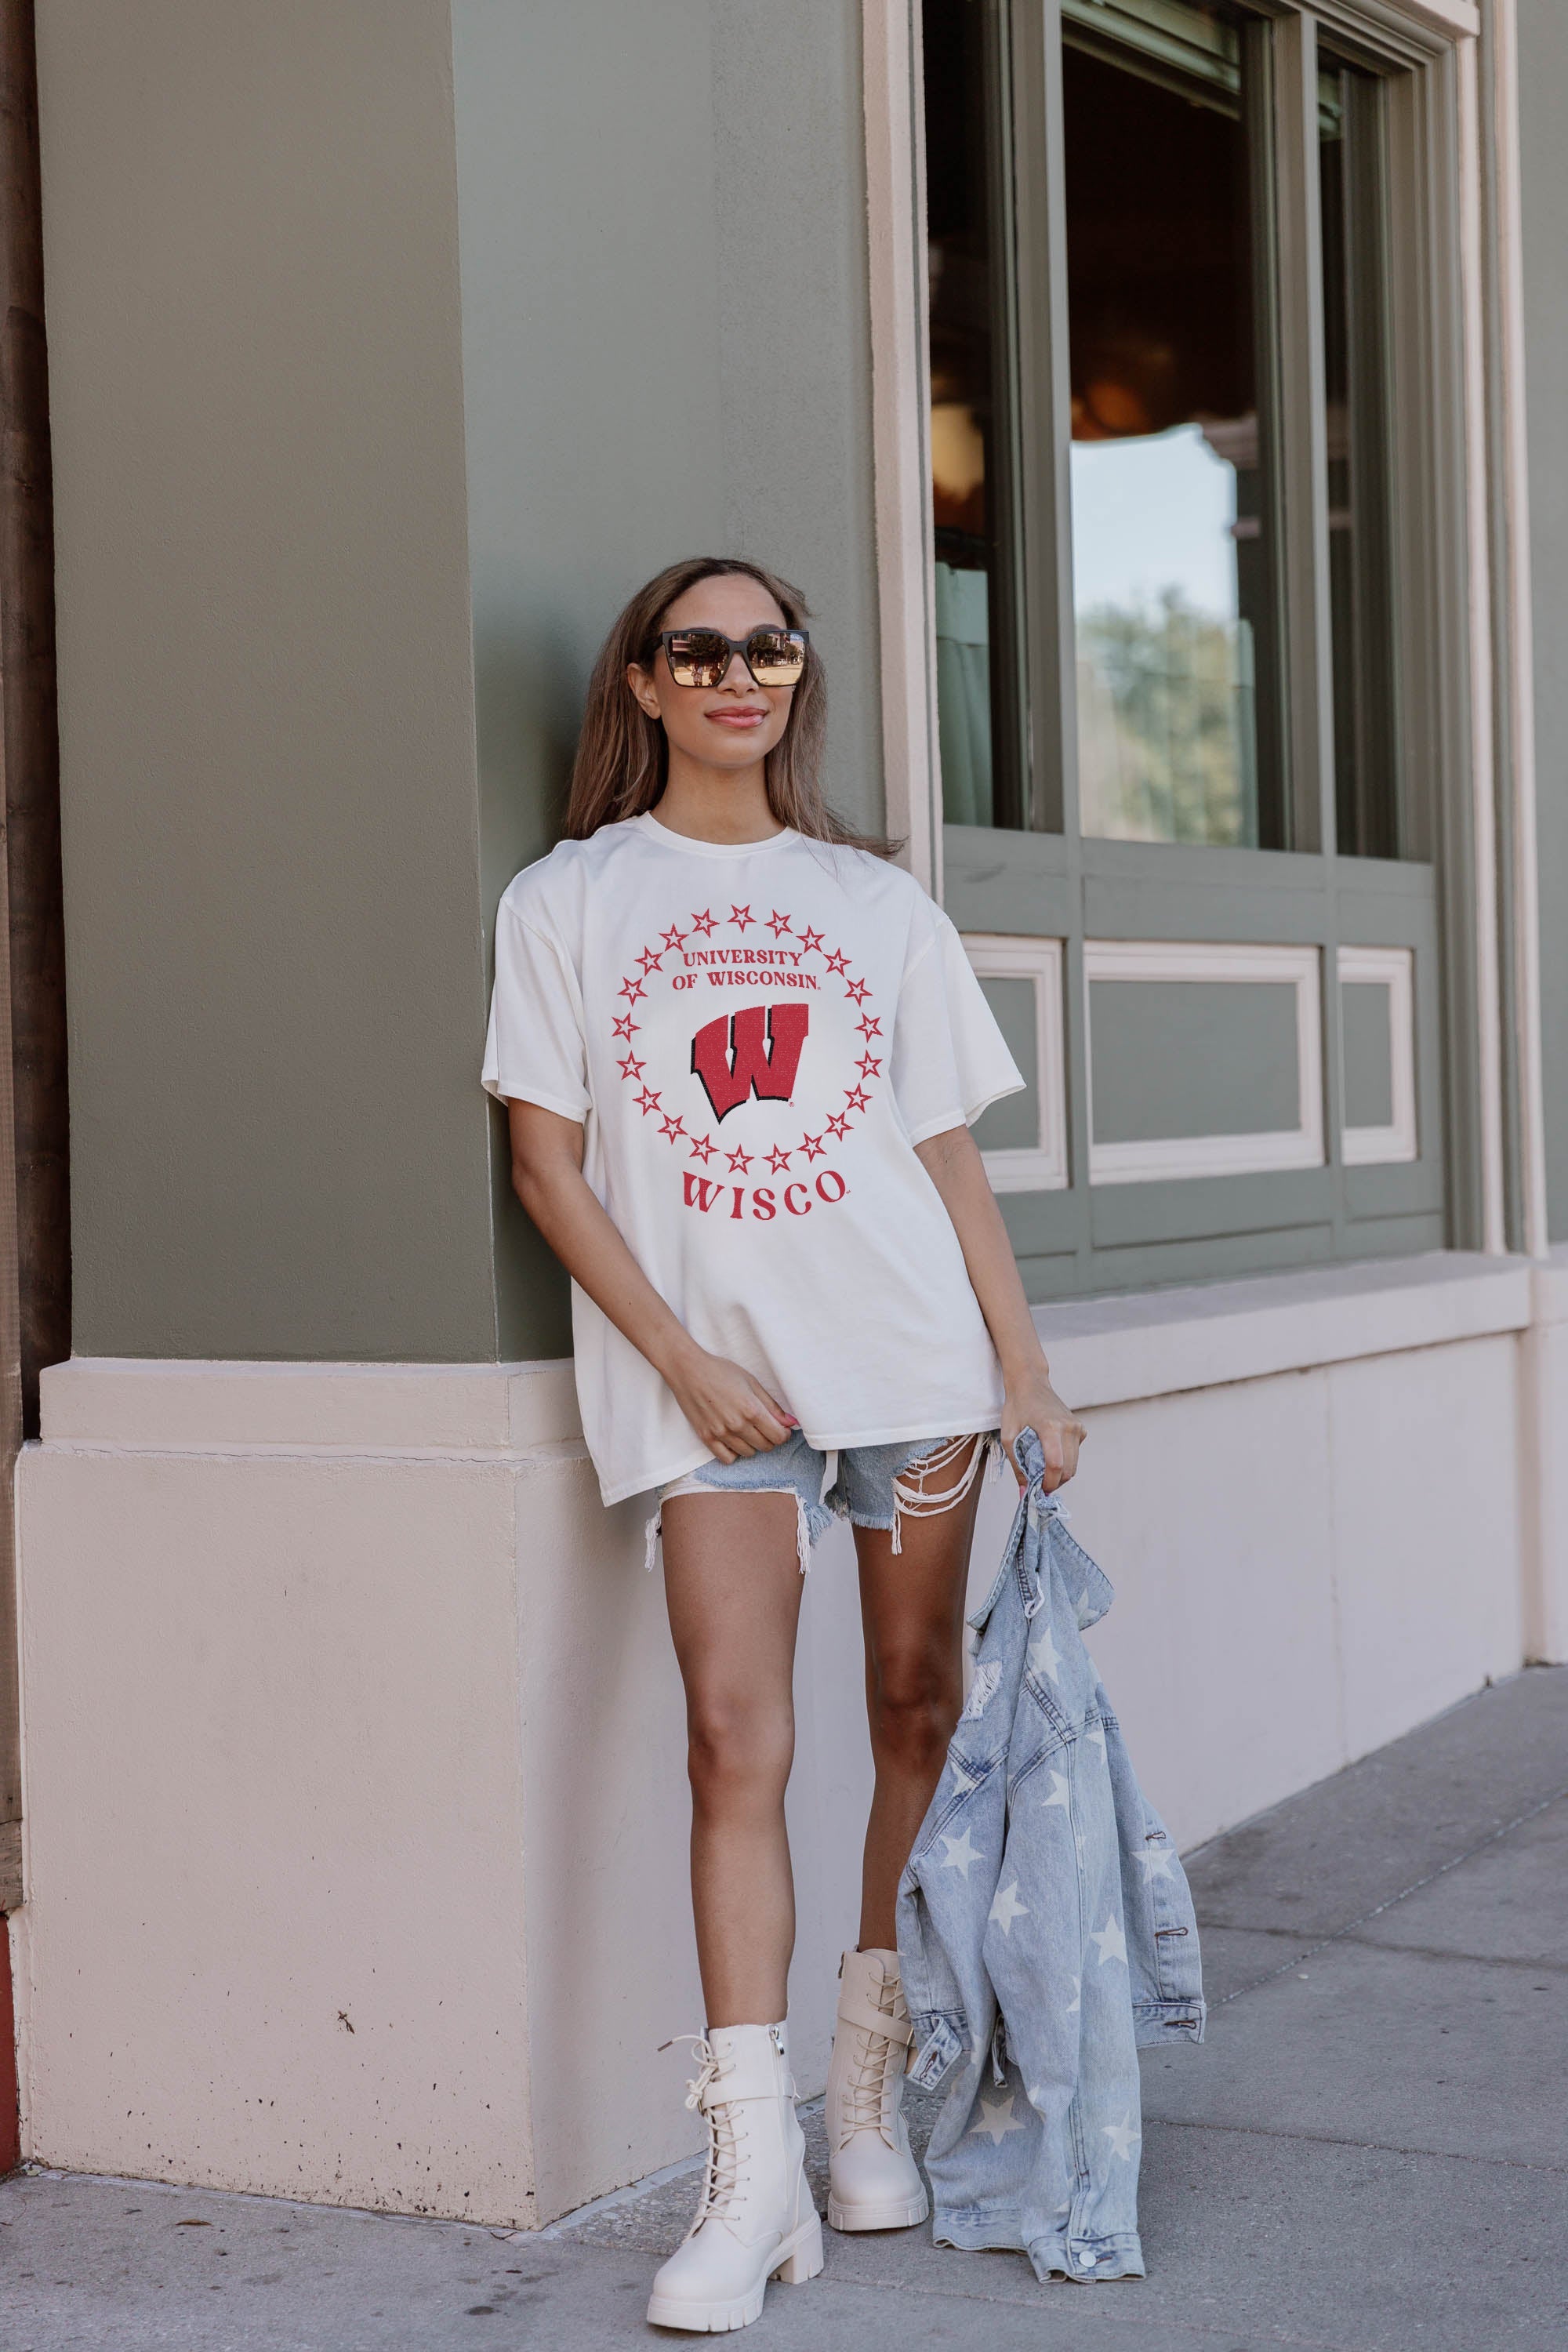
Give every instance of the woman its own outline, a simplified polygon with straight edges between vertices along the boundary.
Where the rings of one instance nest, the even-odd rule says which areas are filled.
[[[928,2210],[898,2105],[910,2030],[896,1955],[895,1893],[961,1708],[963,1601],[983,1458],[1027,1423],[1041,1435],[1053,1485],[1072,1476],[1083,1430],[1055,1393],[969,1123],[1021,1082],[950,923],[912,879],[826,811],[818,782],[826,686],[799,593],[754,563],[698,559],[669,568],[632,599],[607,639],[592,678],[563,843],[513,880],[501,903],[485,1085],[509,1105],[514,1184],[523,1205],[573,1276],[576,1372],[585,1433],[606,1505],[650,1490],[689,1720],[693,1906],[707,2022],[692,2097],[710,2126],[709,2171],[692,2232],[655,2280],[650,2321],[716,2333],[757,2317],[770,2275],[798,2283],[822,2267],[821,2228],[804,2176],[784,2025],[795,1913],[784,1804],[793,1750],[792,1667],[809,1546],[837,1511],[852,1520],[859,1570],[875,1788],[866,1835],[858,1945],[844,1958],[828,2099],[832,2225],[849,2231],[910,2225]]]

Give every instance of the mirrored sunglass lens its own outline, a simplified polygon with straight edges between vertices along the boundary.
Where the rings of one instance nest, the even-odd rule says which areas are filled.
[[[672,675],[678,684],[711,687],[720,683],[726,673],[731,657],[728,640],[712,632],[696,631],[670,638],[668,652]]]
[[[747,642],[748,662],[758,683],[764,686],[774,686],[793,683],[798,678],[804,667],[805,647],[800,639],[786,631],[766,630],[754,632]]]

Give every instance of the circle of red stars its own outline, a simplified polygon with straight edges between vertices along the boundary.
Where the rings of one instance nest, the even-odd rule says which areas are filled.
[[[885,1066],[887,1048],[879,1020],[865,1012],[869,988],[851,969],[841,950],[827,950],[824,935],[807,925],[797,932],[787,917],[773,908],[766,919],[755,916],[750,905],[731,907],[727,918],[708,909],[694,913],[686,930],[675,925],[662,934],[658,945],[644,946],[616,993],[626,1001],[624,1012],[614,1021],[614,1034],[625,1052],[617,1058],[622,1081],[635,1087],[641,1116],[658,1119],[659,1135],[707,1167],[715,1159],[725,1164],[730,1174],[748,1176],[754,1161],[776,1176],[788,1171],[798,1157],[805,1169],[826,1154],[830,1139],[841,1141],[868,1108],[871,1088]],[[647,1083],[645,1065],[634,1045],[640,1027],[634,1015],[651,973],[661,971],[664,956],[681,951],[689,937],[710,938],[717,931],[733,928],[742,938],[752,926],[772,933],[776,943],[786,936],[806,954],[817,955],[825,974],[840,980],[846,996],[858,1007],[861,1047],[857,1083],[846,1089],[843,1102],[816,1134],[804,1131],[800,1142],[787,1150],[777,1145],[766,1153],[747,1153],[743,1148],[727,1149],[718,1139],[689,1130],[679,1115],[665,1111],[658,1092]]]

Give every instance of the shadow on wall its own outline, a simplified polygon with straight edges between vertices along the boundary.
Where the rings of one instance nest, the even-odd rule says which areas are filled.
[[[474,655],[477,750],[479,784],[480,860],[487,937],[486,1001],[492,968],[489,950],[496,903],[516,871],[545,855],[560,835],[587,679],[598,642],[558,614],[536,614],[516,605],[476,621]],[[511,1191],[505,1113],[497,1106],[492,1125],[491,1171],[496,1255],[498,1352],[504,1360],[556,1357],[571,1353],[569,1285],[563,1270]]]
[[[539,614],[515,610],[476,622],[474,648],[477,749],[479,782],[482,864],[487,893],[487,919],[502,889],[520,867],[545,855],[560,835],[589,673],[598,646],[558,614]]]

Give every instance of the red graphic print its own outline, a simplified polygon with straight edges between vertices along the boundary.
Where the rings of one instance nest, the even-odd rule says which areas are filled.
[[[789,1221],[843,1200],[849,1187],[836,1167],[819,1164],[866,1118],[888,1063],[882,1020],[867,1008],[875,1000],[869,985],[821,931],[776,908],[762,919],[752,905],[734,905],[726,917],[712,908],[692,911],[687,927],[677,920],[633,956],[618,989],[622,1008],[613,1021],[619,1073],[662,1145],[695,1163],[681,1172],[684,1204],[699,1215],[786,1227]],[[841,1000],[860,1043],[839,1073],[812,1066],[817,1087],[826,1077],[837,1109],[824,1106],[817,1132],[802,1131],[798,1139],[729,1147],[699,1130],[708,1120],[698,1102],[688,1102],[684,1114],[667,1105],[674,1074],[658,1064],[657,1044],[638,1054],[630,1040],[647,1034],[633,1010],[647,1012],[667,988],[675,996],[707,997],[712,989],[789,992],[706,1022],[692,1035],[689,1061],[716,1125],[747,1103],[793,1104],[810,1023],[810,996]],[[830,1066],[844,1048],[833,1044],[832,1020],[821,1025],[813,1051]],[[756,947],[744,943],[752,929],[761,934]],[[656,1074],[667,1080],[664,1092],[649,1082]],[[797,1158],[808,1171],[804,1180],[794,1172]],[[771,1181],[751,1182],[753,1166]]]
[[[700,1080],[717,1119],[721,1122],[754,1094],[764,1100],[788,1101],[792,1097],[809,1021],[809,1006],[803,1003],[780,1003],[769,1006],[756,1005],[710,1022],[696,1033],[691,1047],[691,1068]]]

